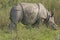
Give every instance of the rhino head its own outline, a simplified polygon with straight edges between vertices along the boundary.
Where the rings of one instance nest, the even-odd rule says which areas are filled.
[[[46,20],[45,20],[47,24],[49,24],[52,28],[56,30],[57,28],[57,24],[55,22],[54,17],[54,13],[55,12],[51,11],[46,12],[48,13]]]

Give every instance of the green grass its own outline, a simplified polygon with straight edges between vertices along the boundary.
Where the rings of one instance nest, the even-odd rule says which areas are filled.
[[[60,40],[60,25],[59,25],[57,30],[53,30],[53,29],[51,29],[51,27],[49,27],[47,28],[45,24],[42,25],[41,26],[39,26],[39,28],[37,27],[32,28],[30,25],[24,25],[22,23],[17,24],[17,34],[16,31],[15,32],[10,33],[10,31],[8,26],[10,22],[9,17],[10,16],[9,13],[10,13],[10,9],[11,9],[11,7],[3,8],[3,9],[0,9],[0,40]],[[57,4],[55,5],[54,3],[52,4],[55,9],[54,13],[55,13],[55,20],[56,20],[56,22],[58,23],[60,19],[60,9],[58,9],[59,8],[59,6],[56,7]],[[46,6],[46,8],[50,9],[51,8],[51,5],[50,2],[52,0],[48,1],[47,0],[45,1],[43,0],[41,1],[42,4],[44,4]],[[39,1],[32,1],[32,2],[40,2],[40,0]],[[28,2],[27,0],[24,1]],[[46,1],[49,3],[47,4]],[[29,2],[31,2],[29,1]],[[56,2],[57,3],[57,2]],[[54,4],[54,5],[53,4]],[[58,8],[57,8],[58,7]]]
[[[2,31],[2,30],[0,30],[0,40],[55,40],[56,39],[58,40],[58,38],[57,37],[59,37],[60,38],[60,30],[53,30],[54,29],[48,28],[46,27],[46,25],[40,26],[38,29],[36,26],[35,28],[31,28],[31,27],[29,28],[24,27],[28,25],[24,25],[20,23],[17,25],[17,34],[16,31],[15,32],[12,32],[12,34],[9,31],[7,31],[5,29]],[[28,27],[30,27],[28,26]],[[9,30],[9,29],[8,30]]]
[[[50,28],[45,27],[47,26],[43,24],[44,25],[39,26],[39,28],[37,27],[33,28],[29,25],[28,27],[28,25],[24,25],[21,23],[17,24],[17,34],[16,31],[12,33],[10,33],[10,31],[8,27],[10,21],[9,20],[9,13],[11,8],[7,8],[9,9],[0,10],[0,40],[53,40],[57,39],[58,40],[60,38],[60,27],[58,30],[54,30],[49,27]],[[59,38],[57,38],[58,36]]]

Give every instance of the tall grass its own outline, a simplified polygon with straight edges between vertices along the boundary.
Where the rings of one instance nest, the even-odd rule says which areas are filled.
[[[4,3],[4,5],[0,3],[0,40],[60,40],[60,0],[16,0],[14,1],[12,0],[10,1],[10,4],[8,0],[1,0],[0,2],[2,1]],[[16,4],[16,3],[20,3],[20,2],[28,2],[28,3],[42,3],[48,10],[53,10],[55,14],[55,20],[57,24],[59,24],[59,29],[58,30],[53,30],[53,29],[51,29],[50,27],[48,28],[46,27],[46,25],[43,24],[42,26],[39,26],[39,28],[36,27],[35,28],[32,28],[31,26],[28,25],[23,25],[22,23],[17,24],[17,33],[16,32],[14,32],[11,34],[11,33],[9,33],[9,27],[8,27],[9,23],[10,23],[9,16],[10,16],[10,11],[12,6]],[[4,6],[4,5],[6,5]],[[5,7],[6,6],[6,7]]]

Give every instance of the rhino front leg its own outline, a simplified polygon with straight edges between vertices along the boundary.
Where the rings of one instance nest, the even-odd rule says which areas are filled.
[[[39,21],[39,25],[42,25],[44,21],[44,19],[43,18],[39,18],[38,23]]]
[[[39,28],[39,26],[41,26],[43,24],[44,20],[43,18],[38,18],[40,19],[36,19],[38,20],[33,24]]]

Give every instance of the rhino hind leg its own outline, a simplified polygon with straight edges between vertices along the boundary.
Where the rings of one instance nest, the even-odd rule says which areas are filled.
[[[17,29],[17,24],[22,21],[21,20],[19,17],[19,20],[14,19],[16,20],[15,21],[11,21],[9,25],[9,29],[12,31],[16,31]]]
[[[21,23],[22,17],[22,11],[16,11],[12,10],[15,12],[11,12],[10,21],[11,21],[9,26],[11,31],[13,31],[17,29],[17,25],[20,21]]]
[[[13,22],[12,21],[9,25],[9,29],[12,31],[16,29],[17,24],[16,24]]]

